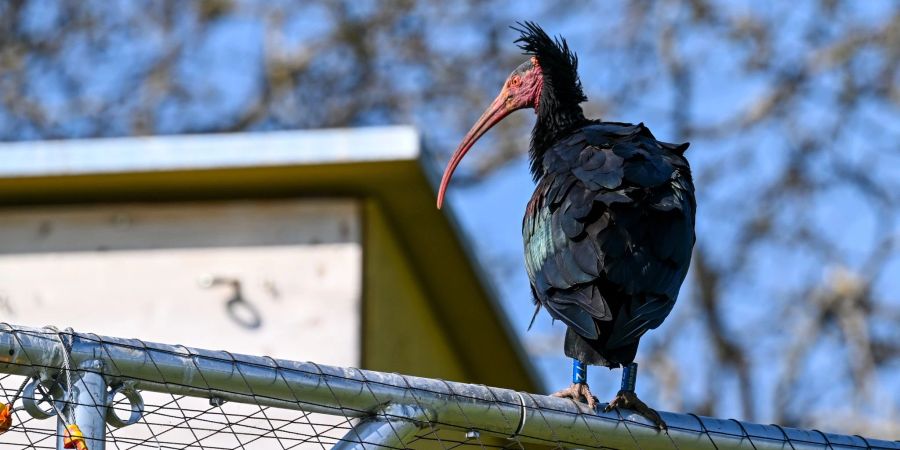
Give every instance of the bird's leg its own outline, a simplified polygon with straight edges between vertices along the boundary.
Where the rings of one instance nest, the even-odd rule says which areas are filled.
[[[582,362],[573,358],[573,373],[572,384],[567,388],[552,394],[554,397],[568,398],[578,402],[584,401],[592,409],[596,409],[598,402],[597,398],[590,391],[586,380],[587,366]]]
[[[621,389],[616,396],[606,407],[603,411],[608,412],[615,408],[623,408],[633,410],[655,424],[659,430],[666,430],[667,426],[656,411],[648,406],[638,398],[635,392],[635,388],[638,363],[631,363],[623,367],[623,372]]]

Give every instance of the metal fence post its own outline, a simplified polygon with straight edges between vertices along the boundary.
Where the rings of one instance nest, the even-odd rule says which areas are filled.
[[[83,435],[88,450],[105,450],[105,445],[107,402],[107,385],[102,374],[103,362],[99,360],[88,360],[79,364],[77,370],[72,370],[72,380],[71,393],[63,393],[65,406],[62,413],[66,419],[77,424]],[[64,438],[67,425],[60,416],[57,422],[57,450],[64,450]]]

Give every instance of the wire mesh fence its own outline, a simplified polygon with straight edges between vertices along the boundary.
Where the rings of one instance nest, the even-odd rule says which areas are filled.
[[[117,428],[109,424],[105,425],[106,447],[117,449],[148,448],[172,449],[191,448],[218,449],[272,449],[303,448],[310,443],[318,448],[330,448],[352,427],[348,418],[268,407],[230,403],[213,405],[206,399],[177,395],[143,392],[142,397],[145,404],[143,414],[138,422],[129,426]],[[0,440],[3,448],[57,448],[57,420],[37,420],[23,410],[15,411],[12,427]],[[9,402],[14,398],[16,386],[23,377],[6,375],[0,381],[5,402]],[[127,399],[119,398],[110,404],[117,415],[128,417],[131,411]],[[96,405],[79,405],[89,407]]]
[[[541,448],[714,448],[885,448],[900,449],[900,443],[672,413],[661,413],[670,428],[662,433],[641,417],[622,410],[604,414],[567,400],[477,385],[242,355],[56,330],[16,327],[0,323],[0,432],[0,448],[161,449],[229,449],[362,448],[366,449]]]

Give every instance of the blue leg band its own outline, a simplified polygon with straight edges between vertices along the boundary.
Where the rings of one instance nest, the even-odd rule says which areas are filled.
[[[585,384],[586,382],[587,366],[582,362],[576,359],[573,359],[573,365],[572,382],[576,384],[580,383]]]
[[[638,364],[636,363],[631,363],[622,367],[623,368],[621,390],[624,391],[634,392],[635,388]]]

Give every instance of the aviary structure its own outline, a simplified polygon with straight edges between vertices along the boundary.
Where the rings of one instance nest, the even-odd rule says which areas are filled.
[[[658,327],[672,310],[689,266],[693,244],[696,202],[689,164],[683,155],[689,144],[676,145],[657,141],[646,126],[586,119],[579,104],[586,100],[577,71],[577,58],[563,38],[551,39],[538,25],[528,22],[520,25],[519,46],[530,58],[510,73],[500,93],[462,141],[448,163],[439,189],[437,205],[440,209],[451,176],[465,154],[483,134],[509,114],[519,109],[533,108],[537,116],[530,147],[530,169],[537,186],[522,221],[526,264],[537,313],[544,306],[552,318],[566,323],[565,354],[573,359],[573,385],[553,395],[586,402],[593,408],[598,405],[586,382],[586,365],[623,367],[622,388],[605,409],[621,407],[635,410],[664,429],[665,425],[657,413],[638,398],[634,391],[637,367],[634,361],[639,342],[645,332]]]

